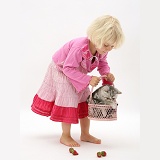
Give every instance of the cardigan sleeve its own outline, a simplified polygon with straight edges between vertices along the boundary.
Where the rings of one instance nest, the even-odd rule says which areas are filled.
[[[88,75],[79,71],[78,69],[80,65],[80,63],[82,60],[82,55],[81,50],[80,48],[72,47],[71,48],[68,53],[63,65],[63,73],[68,77],[70,81],[77,91],[78,92],[82,91],[84,89],[89,85],[89,81],[91,80],[91,76]]]
[[[100,58],[98,67],[97,71],[99,71],[100,75],[105,75],[110,72],[110,68],[106,59],[107,59],[107,54],[105,55],[101,58]]]

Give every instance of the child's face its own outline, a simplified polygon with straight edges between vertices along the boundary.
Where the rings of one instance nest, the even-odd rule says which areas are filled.
[[[99,54],[105,54],[105,53],[110,51],[115,47],[113,45],[105,44],[100,48],[96,48]]]

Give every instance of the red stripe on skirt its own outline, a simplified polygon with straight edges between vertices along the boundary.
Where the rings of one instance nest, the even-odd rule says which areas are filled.
[[[59,106],[55,105],[54,102],[49,102],[42,99],[36,94],[34,97],[33,102],[31,106],[31,110],[36,113],[43,116],[51,116],[50,119],[57,122],[73,123],[74,124],[78,123],[78,119],[84,118],[88,116],[88,104],[86,102],[82,102],[78,104],[78,108],[73,107],[69,107]]]
[[[33,102],[31,106],[31,110],[36,113],[44,116],[50,116],[51,114],[52,109],[54,104],[54,102],[49,102],[44,100],[39,97],[38,97],[37,93],[34,97]]]

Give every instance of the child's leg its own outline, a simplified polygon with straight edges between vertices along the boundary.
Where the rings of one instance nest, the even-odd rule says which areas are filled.
[[[90,119],[89,121],[88,117],[87,117],[80,119],[81,131],[81,138],[80,136],[81,141],[89,142],[97,144],[101,144],[101,140],[96,138],[91,135],[90,135],[89,131],[90,125]]]
[[[72,138],[70,133],[71,125],[72,124],[62,122],[62,135],[60,139],[60,142],[65,145],[72,147],[79,147],[80,145]]]

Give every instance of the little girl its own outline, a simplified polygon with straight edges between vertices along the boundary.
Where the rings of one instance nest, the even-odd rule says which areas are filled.
[[[45,116],[50,116],[50,119],[57,122],[61,122],[62,126],[62,134],[60,138],[60,142],[65,145],[72,147],[76,147],[81,146],[71,136],[70,129],[71,131],[71,124],[76,124],[80,121],[81,131],[80,140],[97,144],[101,143],[100,139],[96,138],[89,133],[90,121],[87,117],[88,115],[88,105],[86,102],[87,98],[90,94],[89,85],[93,86],[97,86],[100,80],[100,78],[96,76],[90,76],[86,74],[90,72],[97,68],[98,72],[99,70],[100,75],[106,75],[105,81],[109,81],[111,83],[115,80],[114,75],[110,72],[110,68],[106,60],[107,58],[108,52],[121,46],[123,42],[124,38],[123,32],[120,25],[119,21],[114,17],[109,15],[105,15],[97,18],[88,28],[87,33],[87,37],[82,37],[74,39],[65,44],[53,55],[52,60],[49,66],[43,82],[40,88],[37,93],[34,97],[33,102],[31,106],[32,111],[40,115]]]

